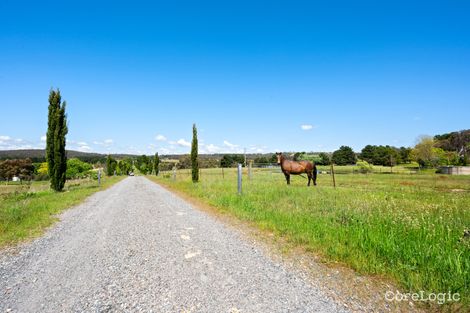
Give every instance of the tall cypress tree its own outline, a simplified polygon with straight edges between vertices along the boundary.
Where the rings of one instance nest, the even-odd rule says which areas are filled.
[[[199,180],[199,174],[198,153],[198,146],[197,131],[196,124],[193,124],[193,134],[191,152],[191,157],[192,177],[192,181],[194,182],[198,182]]]
[[[158,176],[159,172],[159,167],[160,159],[158,153],[159,152],[155,153],[154,162],[154,167],[155,175]]]
[[[52,189],[56,191],[61,191],[65,184],[66,176],[67,160],[65,146],[66,148],[66,136],[68,132],[65,108],[66,110],[66,102],[61,103],[61,98],[60,91],[51,90],[49,96],[48,119],[48,126],[46,144],[46,159],[48,163],[48,171]]]

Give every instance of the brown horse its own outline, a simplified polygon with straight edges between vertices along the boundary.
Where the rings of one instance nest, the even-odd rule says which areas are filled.
[[[294,161],[288,160],[280,153],[276,153],[277,157],[277,163],[281,165],[281,169],[284,174],[288,185],[290,184],[290,175],[299,175],[303,173],[306,173],[308,177],[308,186],[310,186],[310,181],[313,180],[314,185],[316,185],[317,173],[317,169],[315,163],[307,161]]]

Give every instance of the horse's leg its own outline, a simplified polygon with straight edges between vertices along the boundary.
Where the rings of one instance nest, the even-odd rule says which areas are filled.
[[[308,177],[308,186],[310,186],[310,183],[312,178],[312,174],[311,173],[307,173]]]
[[[287,185],[290,185],[290,174],[286,173],[284,173],[286,179]]]

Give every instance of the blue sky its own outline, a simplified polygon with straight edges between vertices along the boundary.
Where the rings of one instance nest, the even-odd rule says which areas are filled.
[[[239,152],[246,148],[248,152],[289,151],[331,151],[348,144],[358,151],[368,144],[413,145],[418,136],[470,128],[470,5],[468,1],[139,1],[128,2],[110,1],[14,1],[2,0],[0,6],[0,149],[43,147],[47,121],[47,101],[50,87],[59,87],[68,107],[69,130],[67,148],[85,151],[137,153],[185,153],[189,151],[192,122],[199,126],[200,152]]]

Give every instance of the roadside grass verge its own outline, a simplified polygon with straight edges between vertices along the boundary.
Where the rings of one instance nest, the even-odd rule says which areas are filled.
[[[0,248],[4,246],[14,244],[23,240],[41,235],[47,227],[54,223],[58,219],[55,215],[66,209],[78,204],[92,194],[98,191],[103,190],[121,180],[123,177],[104,177],[102,181],[101,187],[98,187],[97,182],[85,180],[67,182],[63,192],[55,192],[51,190],[45,190],[34,192],[18,192],[6,194],[0,196]]]
[[[291,186],[286,186],[282,175],[263,172],[254,173],[251,182],[244,175],[243,196],[236,195],[236,176],[234,170],[226,170],[223,178],[212,173],[218,170],[203,170],[200,183],[194,184],[190,181],[190,176],[180,172],[174,182],[168,174],[149,178],[168,187],[182,191],[240,219],[251,222],[260,228],[271,231],[292,243],[320,255],[325,262],[341,262],[361,273],[385,277],[399,284],[404,292],[446,293],[460,293],[461,302],[442,306],[438,309],[453,308],[470,308],[470,239],[462,239],[464,230],[470,228],[470,177],[460,177],[436,175],[383,174],[355,175],[337,175],[337,189],[331,188],[329,175],[319,175],[319,186],[307,189],[305,179],[295,177]]]

